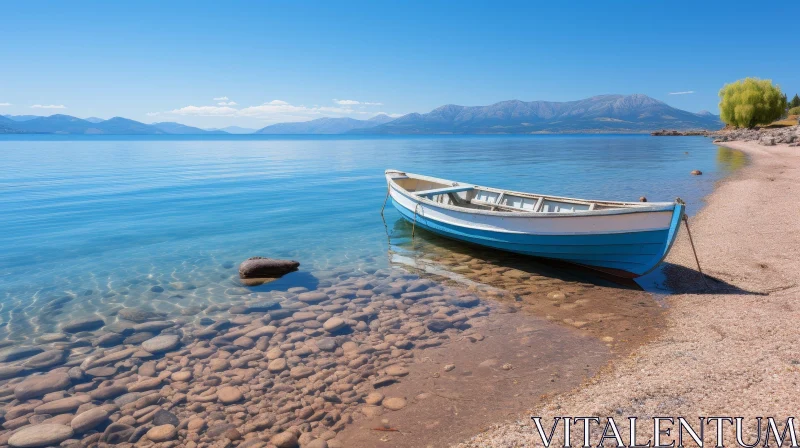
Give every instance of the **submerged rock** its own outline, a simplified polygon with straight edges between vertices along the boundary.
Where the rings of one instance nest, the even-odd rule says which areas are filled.
[[[40,424],[28,426],[15,433],[8,441],[9,445],[13,447],[44,447],[58,444],[65,440],[69,439],[73,434],[73,429],[69,426],[58,424]]]
[[[261,257],[252,257],[241,263],[239,267],[239,274],[241,279],[264,278],[272,278],[279,277],[294,271],[299,267],[300,263],[292,260],[284,260]]]
[[[162,318],[162,315],[154,312],[142,309],[136,308],[124,308],[118,312],[118,316],[123,319],[133,322],[140,323],[152,320],[157,320]]]
[[[30,357],[37,354],[41,353],[45,350],[39,347],[31,347],[21,346],[7,349],[0,352],[0,362],[9,362]]]
[[[99,329],[105,325],[105,321],[98,316],[89,316],[73,320],[66,323],[62,326],[62,331],[69,333],[75,333],[85,331],[91,331]]]

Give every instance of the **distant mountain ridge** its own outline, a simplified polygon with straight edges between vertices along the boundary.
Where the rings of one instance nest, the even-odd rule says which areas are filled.
[[[61,114],[48,116],[12,115],[0,116],[0,133],[48,133],[53,134],[182,135],[225,134],[376,134],[528,134],[551,133],[647,133],[661,129],[680,130],[716,130],[722,127],[719,116],[706,111],[694,113],[678,109],[643,94],[627,95],[601,95],[575,101],[562,102],[509,100],[486,106],[463,106],[451,104],[439,107],[428,113],[411,113],[395,119],[384,114],[365,120],[343,117],[338,118],[326,117],[304,122],[278,123],[256,130],[233,126],[226,128],[208,130],[172,122],[147,124],[119,117],[105,120],[93,117],[83,119]]]
[[[520,134],[543,133],[644,133],[664,128],[684,130],[689,129],[718,129],[722,125],[718,117],[710,114],[697,114],[677,109],[645,95],[636,94],[632,95],[602,95],[576,101],[562,102],[535,101],[527,102],[516,100],[505,101],[486,106],[472,106],[444,105],[426,114],[413,113],[405,115],[385,124],[370,128],[353,130],[348,132],[363,134]]]
[[[114,117],[107,120],[91,117],[84,119],[62,114],[47,116],[6,116],[0,117],[0,133],[78,134],[99,135],[151,135],[174,134],[228,134],[223,131],[209,131],[194,127],[184,125],[179,123],[167,122],[148,124],[120,117]]]
[[[346,117],[342,118],[334,118],[326,117],[304,122],[299,122],[279,123],[265,127],[255,132],[255,134],[341,134],[352,130],[369,128],[390,122],[394,119],[385,114],[381,114],[367,120],[360,120]]]

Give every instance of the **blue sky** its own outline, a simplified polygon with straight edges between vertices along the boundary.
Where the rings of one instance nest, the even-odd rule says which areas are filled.
[[[328,116],[367,118],[379,112],[398,114],[425,112],[444,104],[483,105],[509,99],[567,101],[608,93],[643,93],[685,110],[717,110],[717,92],[724,83],[748,76],[773,79],[791,96],[800,91],[800,58],[796,57],[798,2],[765,2],[754,10],[752,2],[547,2],[320,2],[178,2],[54,2],[4,2],[0,16],[0,114],[67,114],[83,117],[123,116],[145,122],[174,121],[205,127],[236,125],[249,127]]]

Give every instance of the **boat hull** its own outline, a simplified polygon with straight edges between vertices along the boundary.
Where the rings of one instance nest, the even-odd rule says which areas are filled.
[[[671,210],[639,211],[602,215],[582,215],[529,217],[497,216],[472,213],[468,210],[460,211],[425,202],[395,187],[390,184],[390,195],[394,206],[406,220],[421,228],[446,237],[491,248],[546,259],[554,259],[588,267],[622,277],[633,278],[646,274],[657,267],[669,251],[676,237],[684,211],[683,204],[675,204]]]

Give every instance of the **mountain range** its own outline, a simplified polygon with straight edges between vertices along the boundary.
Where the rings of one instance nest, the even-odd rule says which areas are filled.
[[[203,129],[172,122],[147,124],[120,117],[105,120],[94,117],[83,119],[60,114],[45,117],[28,115],[0,116],[0,133],[97,134],[171,135],[204,134],[479,134],[592,133],[644,133],[662,129],[690,130],[715,130],[723,126],[718,116],[706,111],[694,113],[678,109],[645,95],[629,95],[602,95],[576,101],[562,102],[535,101],[527,102],[516,100],[505,101],[486,106],[445,105],[423,114],[413,113],[396,118],[381,114],[367,120],[326,117],[304,122],[277,123],[257,130],[233,126],[220,129]]]
[[[525,102],[517,100],[505,101],[486,106],[474,106],[444,105],[426,114],[412,113],[376,127],[350,131],[350,133],[389,134],[519,134],[542,133],[642,133],[665,128],[682,130],[693,129],[718,129],[722,125],[718,117],[707,112],[693,113],[677,109],[645,95],[636,94],[632,95],[602,95],[571,102],[553,102],[541,101]]]
[[[265,127],[255,132],[257,134],[341,134],[360,129],[367,129],[390,122],[394,119],[385,114],[381,114],[367,120],[361,120],[350,118],[332,118],[326,117],[304,122],[279,123]]]

